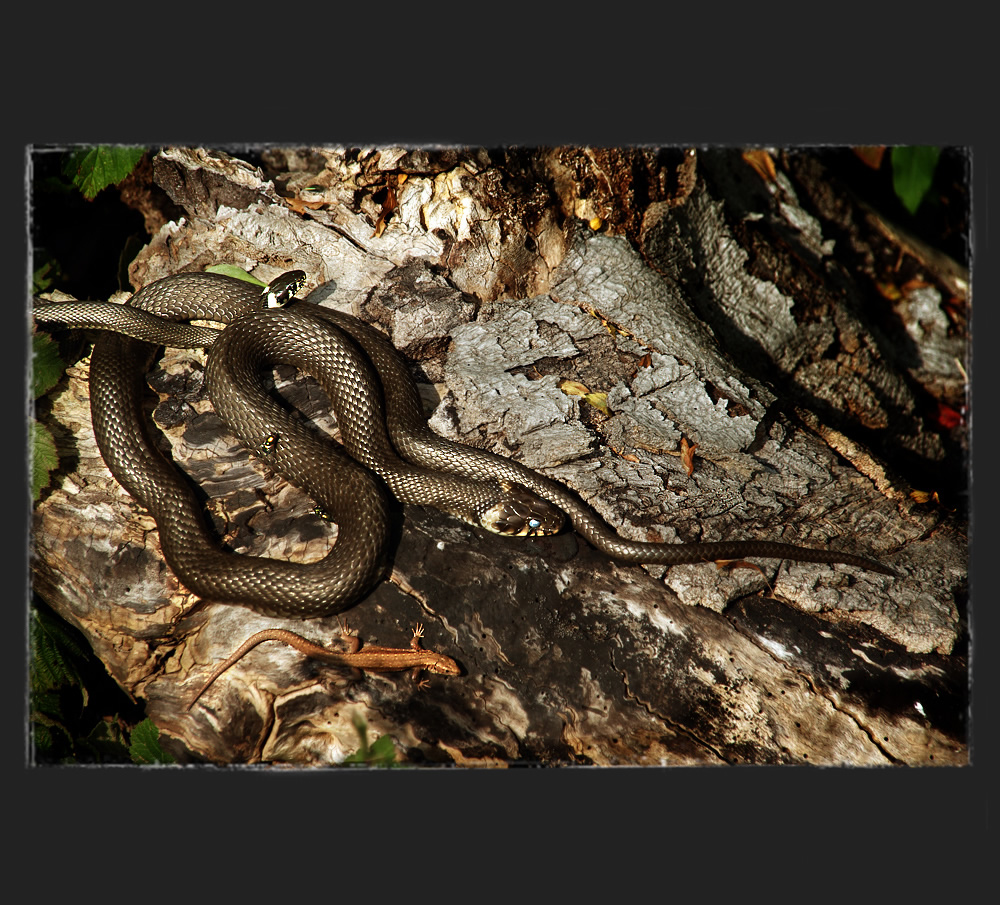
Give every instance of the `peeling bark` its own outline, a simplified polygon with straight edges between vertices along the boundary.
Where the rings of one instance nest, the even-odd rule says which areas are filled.
[[[903,574],[897,579],[842,566],[761,562],[759,570],[698,565],[648,569],[613,563],[571,534],[535,541],[494,537],[415,506],[404,512],[393,558],[395,576],[345,616],[367,643],[404,648],[416,622],[425,624],[425,645],[456,658],[465,672],[418,690],[405,676],[351,676],[274,643],[259,646],[219,679],[191,712],[186,704],[212,668],[256,630],[283,626],[329,646],[339,645],[340,620],[278,620],[191,598],[161,561],[155,527],[107,473],[92,437],[84,361],[73,367],[44,412],[68,467],[35,510],[32,568],[35,588],[58,612],[82,629],[119,684],[139,699],[185,761],[334,765],[358,747],[351,715],[361,712],[373,736],[391,734],[401,759],[429,763],[701,764],[706,763],[959,764],[967,762],[966,525],[962,514],[915,502],[909,492],[936,469],[962,467],[963,431],[943,432],[926,420],[927,394],[959,407],[966,391],[960,372],[967,338],[943,312],[944,297],[969,279],[954,262],[932,262],[823,176],[821,159],[805,153],[783,157],[774,183],[758,179],[736,153],[554,149],[546,152],[277,150],[265,153],[272,180],[240,159],[174,148],[154,161],[156,179],[188,218],[166,223],[131,267],[133,285],[222,261],[244,267],[265,281],[293,267],[308,272],[310,299],[354,313],[382,327],[411,362],[438,432],[518,459],[572,486],[624,536],[672,542],[756,537],[836,547],[885,560]],[[177,459],[202,488],[221,537],[237,551],[316,560],[337,530],[312,513],[313,502],[242,451],[210,409],[199,353],[168,352],[151,375],[158,422]],[[887,245],[918,267],[927,286],[893,304],[872,291]],[[275,385],[290,402],[332,429],[324,396],[312,379],[279,368]],[[608,395],[609,415],[559,389],[566,378]],[[681,437],[697,444],[690,476],[678,456]]]

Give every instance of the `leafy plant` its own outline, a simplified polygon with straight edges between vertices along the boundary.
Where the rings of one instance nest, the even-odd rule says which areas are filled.
[[[132,761],[137,764],[174,764],[176,759],[162,748],[159,741],[159,730],[153,722],[147,718],[141,722],[132,730],[129,751]]]
[[[900,146],[892,149],[891,158],[894,191],[910,214],[915,214],[932,186],[935,172],[941,149],[933,146]]]
[[[59,461],[53,436],[46,426],[37,420],[33,420],[31,426],[31,467],[30,476],[33,499],[37,502],[41,493],[50,483],[51,475],[58,467]]]
[[[124,733],[119,715],[105,715],[95,703],[94,688],[98,702],[107,701],[109,680],[102,666],[79,635],[43,606],[33,606],[31,610],[30,637],[31,662],[30,673],[30,716],[33,744],[33,758],[36,763],[109,762],[128,762],[128,751],[124,743]],[[121,693],[115,685],[114,692]]]
[[[87,694],[83,684],[81,668],[89,653],[85,646],[67,630],[62,622],[45,611],[33,607],[31,611],[32,622],[31,641],[32,667],[31,673],[32,693],[42,693],[73,684],[81,686],[84,706],[87,704]]]
[[[98,193],[109,185],[118,184],[132,172],[147,150],[141,147],[98,146],[77,149],[68,155],[63,166],[63,172],[88,200],[94,199]]]
[[[360,714],[355,713],[352,718],[352,722],[359,736],[360,742],[359,750],[345,759],[343,764],[363,764],[371,766],[393,766],[396,762],[396,753],[392,738],[387,735],[383,735],[370,745],[368,743],[366,722]]]
[[[36,295],[49,289],[63,276],[59,263],[49,254],[43,251],[35,253],[35,269],[33,273],[32,288],[32,294]]]
[[[59,354],[57,345],[45,333],[38,333],[33,338],[33,365],[31,379],[31,386],[32,398],[37,399],[49,392],[61,380],[65,365]]]

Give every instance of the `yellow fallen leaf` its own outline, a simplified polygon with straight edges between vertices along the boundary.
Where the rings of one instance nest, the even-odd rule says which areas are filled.
[[[581,397],[583,401],[595,407],[603,413],[607,415],[611,414],[607,404],[607,393],[593,393],[584,384],[571,380],[565,379],[559,382],[559,387],[566,395]]]
[[[559,387],[566,395],[575,396],[585,396],[591,392],[586,386],[576,381],[566,379],[559,382]]]
[[[603,414],[610,415],[611,413],[607,403],[608,398],[607,393],[587,393],[582,396],[583,400],[601,411]]]

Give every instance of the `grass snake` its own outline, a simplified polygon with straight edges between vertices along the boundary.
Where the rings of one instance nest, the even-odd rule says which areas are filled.
[[[894,571],[876,561],[847,553],[762,540],[680,544],[643,543],[622,539],[568,488],[512,460],[441,438],[427,426],[416,386],[403,359],[383,334],[355,317],[305,302],[278,309],[305,277],[296,270],[264,287],[216,273],[184,272],[150,283],[124,304],[84,302],[37,305],[35,322],[101,330],[90,363],[90,399],[95,435],[104,460],[117,480],[155,518],[165,559],[185,588],[210,601],[245,604],[265,614],[309,618],[340,612],[367,595],[386,569],[390,511],[387,489],[403,502],[434,506],[500,534],[555,534],[566,515],[579,535],[611,557],[628,562],[671,565],[757,557],[848,564],[892,575]],[[202,504],[188,482],[152,440],[141,405],[145,372],[155,347],[208,348],[206,376],[213,407],[237,438],[287,479],[311,496],[338,526],[338,539],[323,560],[307,565],[224,551],[208,526]],[[329,396],[341,434],[343,449],[277,401],[261,377],[278,363],[292,365],[314,376]],[[195,318],[228,324],[223,330],[186,324]]]

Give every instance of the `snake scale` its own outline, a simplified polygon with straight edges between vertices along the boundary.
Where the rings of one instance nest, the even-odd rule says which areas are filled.
[[[56,303],[35,307],[35,322],[102,330],[91,357],[90,394],[94,430],[103,458],[116,479],[157,521],[164,558],[183,585],[206,600],[247,605],[265,614],[309,618],[341,612],[365,596],[384,573],[390,524],[388,490],[403,502],[437,507],[502,535],[553,534],[562,528],[565,513],[579,535],[612,558],[628,562],[672,565],[760,557],[852,565],[892,575],[896,572],[876,561],[847,553],[761,540],[681,544],[642,543],[622,539],[568,488],[509,459],[443,439],[427,427],[418,392],[405,362],[384,335],[359,319],[303,301],[279,310],[265,305],[290,283],[293,293],[305,275],[293,271],[266,287],[214,273],[184,272],[150,283],[123,305],[107,303]],[[207,383],[214,408],[242,444],[264,458],[273,469],[311,496],[338,526],[338,539],[324,559],[309,565],[232,553],[222,549],[207,523],[204,508],[187,481],[153,443],[142,409],[143,377],[155,346],[208,348]],[[261,375],[276,364],[290,364],[314,376],[330,397],[343,441],[343,449],[276,401]],[[222,330],[181,323],[193,318],[229,324]]]

